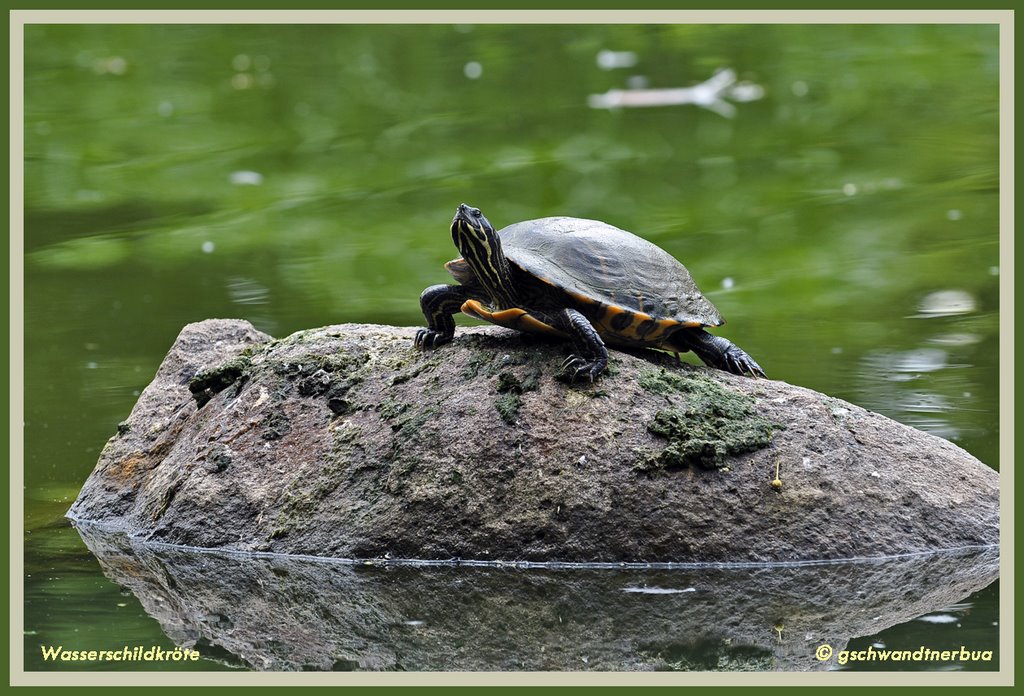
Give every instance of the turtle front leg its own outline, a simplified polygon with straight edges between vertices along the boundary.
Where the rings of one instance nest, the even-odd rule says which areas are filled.
[[[463,303],[471,298],[467,288],[461,285],[436,285],[427,288],[421,293],[420,303],[428,327],[418,331],[414,340],[414,347],[424,349],[435,348],[453,340],[455,329],[454,314],[458,313]]]
[[[672,347],[682,351],[691,350],[707,365],[734,374],[765,378],[765,372],[753,358],[732,342],[720,336],[713,335],[701,329],[681,329],[670,336],[669,343]]]
[[[580,379],[588,379],[592,382],[607,367],[608,353],[602,340],[593,326],[585,316],[575,309],[568,308],[561,311],[557,316],[558,328],[571,336],[575,351],[563,364],[563,368],[573,381]]]

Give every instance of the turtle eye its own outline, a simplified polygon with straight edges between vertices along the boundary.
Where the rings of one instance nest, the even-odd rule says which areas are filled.
[[[471,215],[475,218],[480,218],[481,216],[481,211],[475,208],[470,211]]]

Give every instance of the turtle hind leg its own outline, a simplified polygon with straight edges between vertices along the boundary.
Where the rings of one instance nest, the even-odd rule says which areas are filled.
[[[608,361],[608,351],[594,327],[586,317],[575,309],[568,308],[563,310],[554,317],[558,329],[569,335],[573,343],[575,353],[565,360],[562,367],[570,381],[588,379],[592,382],[606,368]]]
[[[420,300],[421,307],[428,326],[419,330],[414,340],[414,347],[425,349],[434,348],[449,342],[453,339],[455,330],[454,314],[459,312],[463,303],[470,299],[469,289],[461,285],[442,285],[429,286],[421,293]]]
[[[489,310],[478,300],[470,299],[461,306],[462,313],[494,324],[525,333],[541,334],[566,339],[567,335],[553,326],[551,320],[543,315],[532,313],[517,307],[496,311]]]
[[[731,373],[756,377],[766,377],[764,370],[744,351],[729,340],[719,336],[715,336],[701,329],[681,329],[670,336],[664,343],[671,349],[683,352],[691,349],[706,365]]]

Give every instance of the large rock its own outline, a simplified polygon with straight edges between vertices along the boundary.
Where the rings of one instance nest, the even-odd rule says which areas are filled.
[[[424,354],[412,348],[414,328],[346,324],[306,331],[275,341],[243,321],[212,320],[186,326],[154,378],[106,448],[68,516],[153,540],[183,545],[336,557],[613,562],[756,562],[875,557],[998,544],[998,474],[953,444],[837,399],[778,381],[755,380],[679,363],[666,354],[613,352],[609,371],[594,385],[570,385],[555,378],[566,348],[493,327],[460,330],[454,343]]]

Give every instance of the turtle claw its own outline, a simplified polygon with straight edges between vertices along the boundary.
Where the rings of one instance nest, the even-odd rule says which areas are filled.
[[[429,328],[424,328],[418,330],[414,339],[414,347],[418,349],[432,349],[449,342],[453,339],[453,335],[446,334]]]
[[[578,355],[571,355],[562,363],[561,370],[571,383],[587,379],[592,385],[596,378],[604,369],[606,365],[606,361],[599,360],[595,361],[590,361],[583,357]]]
[[[747,360],[742,361],[739,367],[743,374],[747,374],[752,378],[762,378],[767,379],[767,376],[763,369],[752,359],[748,356],[744,356]]]
[[[728,365],[728,371],[741,375],[753,378],[767,378],[766,374],[756,361],[740,349],[733,346],[733,350],[728,351],[726,358]]]

